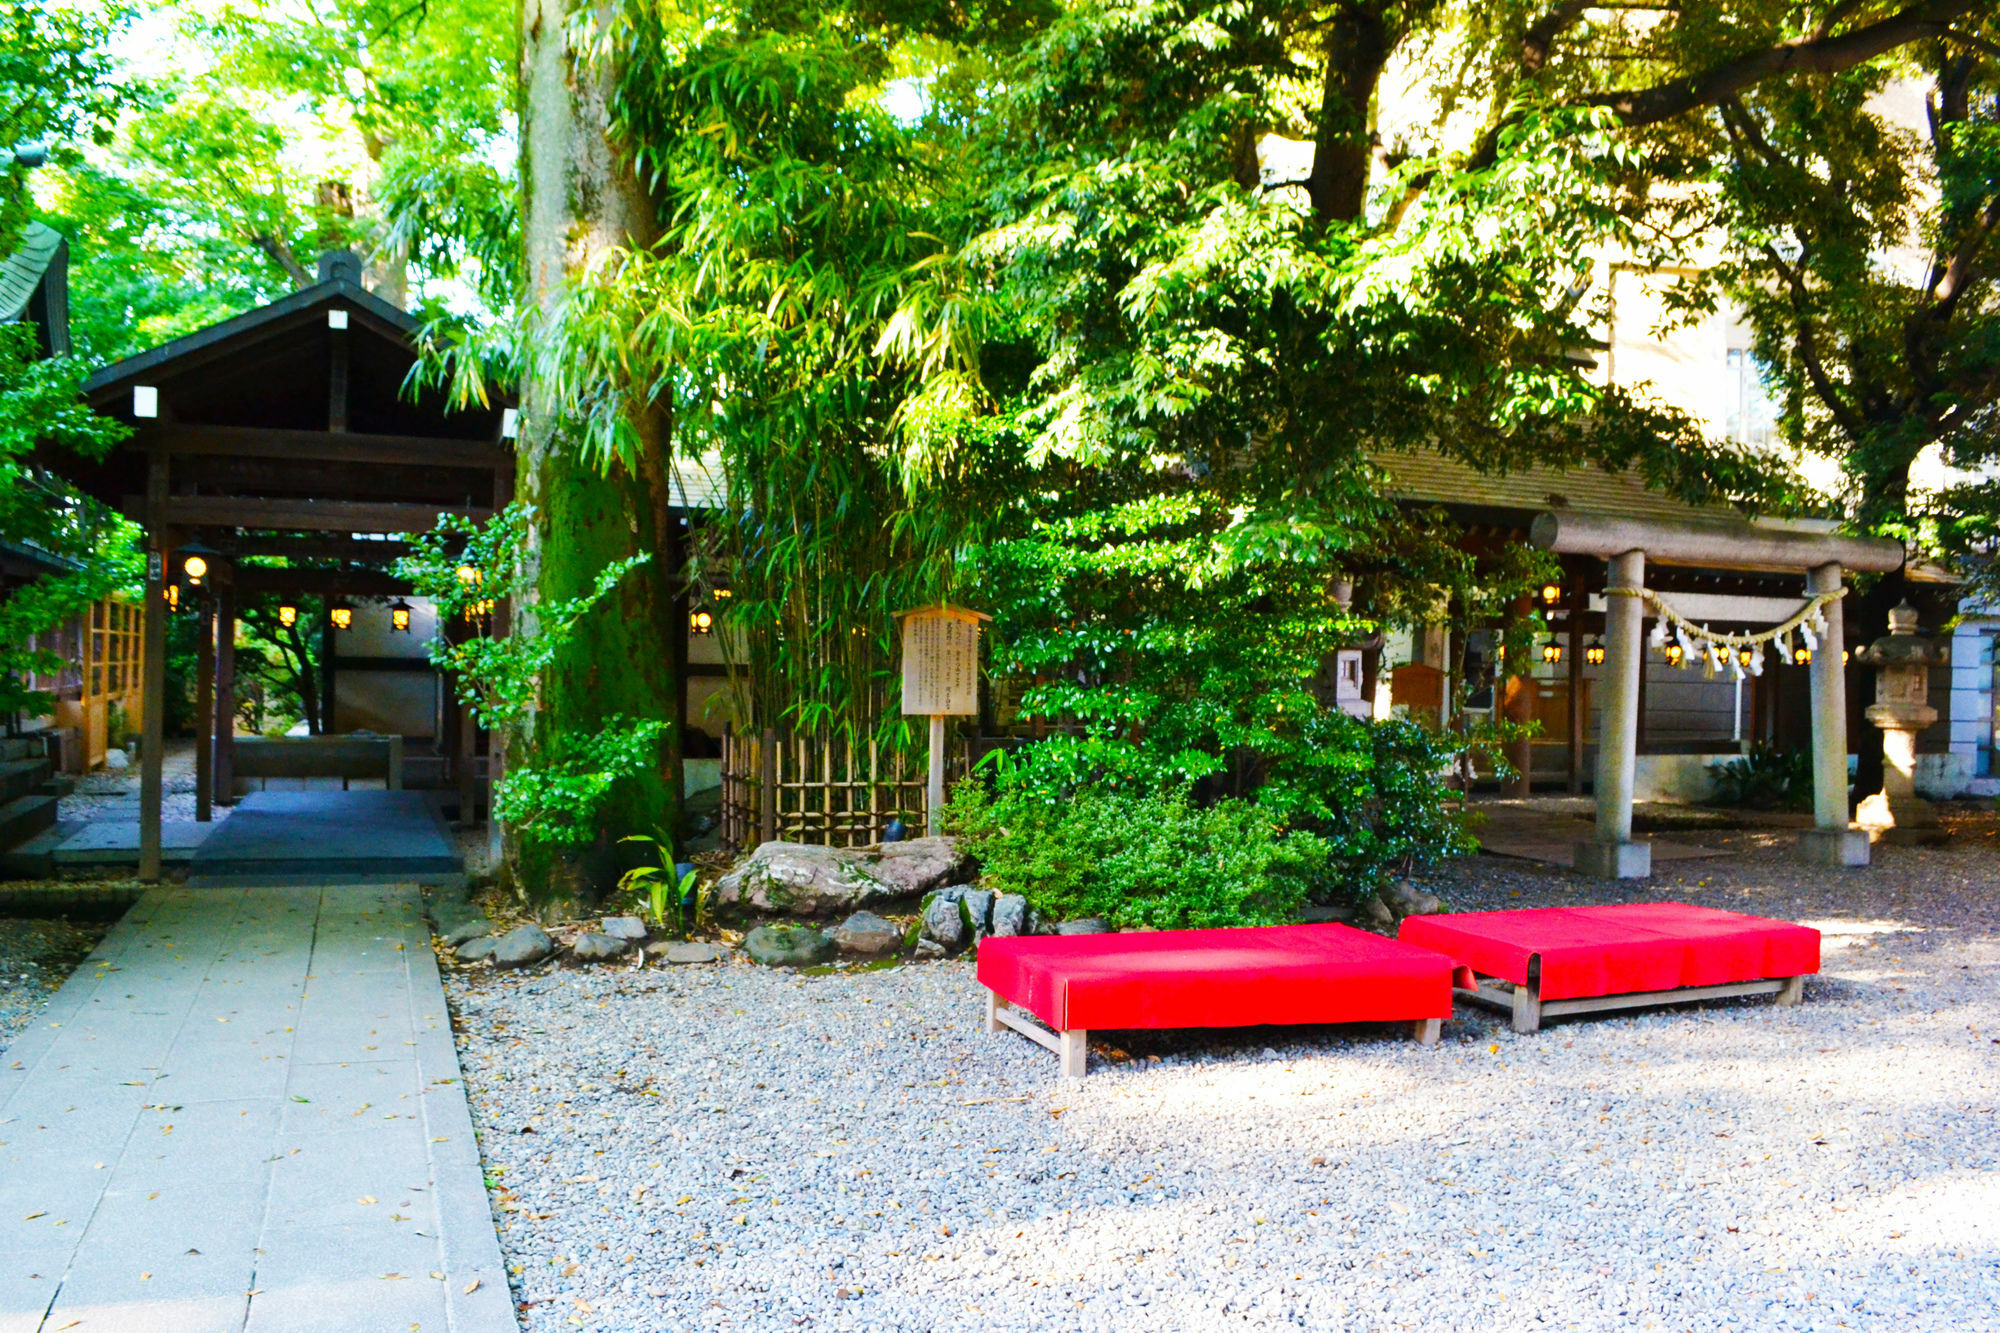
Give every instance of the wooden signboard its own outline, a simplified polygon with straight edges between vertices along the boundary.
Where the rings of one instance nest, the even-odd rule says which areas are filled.
[[[944,794],[944,744],[945,716],[978,714],[978,640],[981,623],[991,617],[961,608],[942,604],[902,613],[903,714],[930,718],[927,832],[934,837],[940,833]]]
[[[975,715],[978,711],[978,655],[980,623],[988,617],[958,607],[942,606],[903,613],[902,638],[902,713],[926,716]]]

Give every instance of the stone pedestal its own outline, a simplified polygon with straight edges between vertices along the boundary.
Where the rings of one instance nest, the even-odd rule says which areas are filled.
[[[1797,845],[1797,853],[1801,859],[1811,864],[1833,867],[1863,867],[1871,863],[1870,840],[1867,831],[1859,828],[1840,829],[1812,829],[1801,833]]]
[[[1931,667],[1949,662],[1949,647],[1917,636],[1917,612],[1906,602],[1889,612],[1890,634],[1857,653],[1857,659],[1877,668],[1876,702],[1865,711],[1869,721],[1882,730],[1884,754],[1883,790],[1859,803],[1856,822],[1873,840],[1904,844],[1936,843],[1947,839],[1933,807],[1915,791],[1917,736],[1937,720],[1938,712],[1927,704],[1928,674]]]
[[[1575,844],[1574,869],[1580,874],[1593,878],[1613,880],[1648,878],[1651,870],[1650,842],[1629,841],[1605,843],[1586,841]]]

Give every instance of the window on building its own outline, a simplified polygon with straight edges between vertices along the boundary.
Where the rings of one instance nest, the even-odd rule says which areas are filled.
[[[1725,433],[1732,441],[1754,448],[1767,448],[1777,443],[1776,406],[1768,391],[1763,367],[1754,353],[1746,347],[1732,347],[1727,352],[1724,391],[1728,396],[1725,414]]]

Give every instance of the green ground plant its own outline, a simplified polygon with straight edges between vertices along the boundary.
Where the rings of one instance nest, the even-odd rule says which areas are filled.
[[[1308,832],[1286,832],[1273,812],[1237,798],[1202,807],[1191,799],[1185,786],[1137,790],[1097,787],[1061,794],[1016,781],[1003,782],[997,795],[970,779],[955,788],[946,821],[983,868],[983,884],[1000,892],[1023,894],[1038,913],[1049,919],[1102,918],[1115,929],[1165,929],[1274,924],[1295,920],[1330,856],[1326,841]]]

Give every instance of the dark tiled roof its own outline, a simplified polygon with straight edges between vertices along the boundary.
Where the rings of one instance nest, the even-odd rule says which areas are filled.
[[[1530,516],[1552,509],[1665,520],[1742,521],[1739,512],[1727,505],[1694,506],[1652,489],[1634,472],[1615,473],[1596,468],[1527,467],[1499,475],[1482,472],[1463,462],[1426,450],[1376,452],[1369,460],[1390,479],[1386,491],[1393,498],[1436,504],[1520,512]]]

